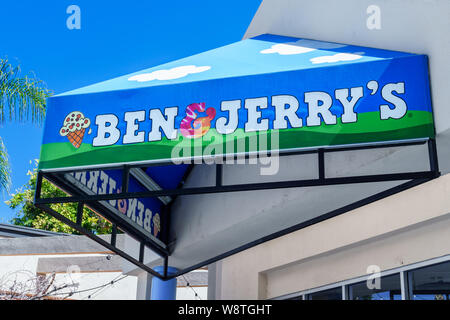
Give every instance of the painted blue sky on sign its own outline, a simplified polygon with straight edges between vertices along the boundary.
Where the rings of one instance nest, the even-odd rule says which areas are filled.
[[[408,53],[319,41],[266,34],[181,59],[123,76],[61,94],[67,95],[119,90],[192,82],[260,74],[334,66],[338,64],[359,63],[390,59],[414,55]]]

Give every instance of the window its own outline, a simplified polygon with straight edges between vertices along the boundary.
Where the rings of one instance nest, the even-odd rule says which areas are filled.
[[[338,287],[336,288],[335,288],[323,291],[316,292],[308,295],[308,299],[311,300],[342,300],[342,287]]]
[[[401,287],[400,274],[393,275],[382,277],[380,278],[378,289],[376,286],[376,281],[371,280],[368,282],[366,281],[357,283],[349,286],[349,295],[350,299],[355,300],[401,300]],[[371,286],[375,285],[375,287]]]
[[[410,299],[415,300],[450,300],[450,262],[443,263],[421,268],[408,272],[408,279],[410,290]]]

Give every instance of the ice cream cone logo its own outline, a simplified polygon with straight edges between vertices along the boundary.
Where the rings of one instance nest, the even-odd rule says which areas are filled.
[[[159,214],[155,214],[152,219],[153,221],[153,234],[154,236],[158,236],[159,233],[161,228],[160,223],[160,218]]]
[[[80,148],[85,134],[86,129],[90,127],[90,119],[84,117],[83,113],[76,111],[70,113],[66,116],[64,121],[63,126],[60,130],[60,136],[66,136],[75,148]]]

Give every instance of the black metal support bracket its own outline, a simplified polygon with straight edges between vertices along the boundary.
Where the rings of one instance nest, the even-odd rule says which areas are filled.
[[[310,225],[349,211],[436,178],[440,176],[438,161],[436,143],[434,139],[388,144],[380,144],[360,146],[352,146],[336,148],[321,148],[314,150],[293,151],[279,155],[282,156],[313,153],[317,154],[318,168],[317,178],[300,180],[224,185],[223,180],[223,164],[216,164],[215,185],[202,187],[184,187],[185,176],[177,189],[129,192],[130,169],[136,167],[146,167],[146,165],[127,165],[121,167],[123,176],[121,193],[115,194],[90,195],[84,194],[63,179],[64,174],[80,171],[103,170],[111,169],[111,167],[55,172],[38,172],[35,198],[34,202],[37,207],[95,241],[154,276],[164,280],[168,280],[206,265],[261,243],[268,241]],[[171,253],[168,232],[170,226],[166,226],[163,238],[165,247],[150,239],[130,226],[125,224],[113,214],[107,211],[100,203],[101,201],[168,196],[174,197],[190,195],[235,192],[288,188],[337,185],[378,182],[386,182],[388,181],[408,181],[397,186],[330,212],[308,221],[272,234],[193,266],[180,271],[173,275],[168,276],[168,259]],[[416,145],[428,143],[428,150],[430,170],[426,171],[338,177],[327,177],[325,169],[325,153],[365,149],[381,148]],[[81,225],[83,210],[85,205],[105,216],[113,225],[110,243],[85,229]],[[116,242],[118,228],[134,237],[140,244],[138,260],[117,248]],[[144,264],[144,256],[145,246],[160,255],[164,262],[164,271],[162,275]],[[41,198],[41,189],[43,178],[47,179],[68,193],[69,197]],[[78,203],[77,220],[73,222],[52,209],[49,205],[57,203]],[[169,224],[172,202],[164,206],[164,212],[168,217]],[[192,164],[188,172],[193,169]]]

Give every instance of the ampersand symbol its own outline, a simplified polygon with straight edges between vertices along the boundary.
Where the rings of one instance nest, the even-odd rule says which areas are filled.
[[[182,119],[180,126],[180,131],[182,135],[186,138],[195,139],[204,136],[208,132],[211,127],[211,121],[216,117],[216,112],[214,108],[210,108],[206,109],[205,103],[193,103],[186,108],[186,117]],[[199,117],[197,113],[201,113],[204,112],[208,115],[206,117],[196,118]]]
[[[127,200],[123,199],[119,199],[118,202],[118,209],[121,213],[126,214],[127,210]],[[119,194],[121,193],[121,189],[120,187],[117,191],[118,195]]]

